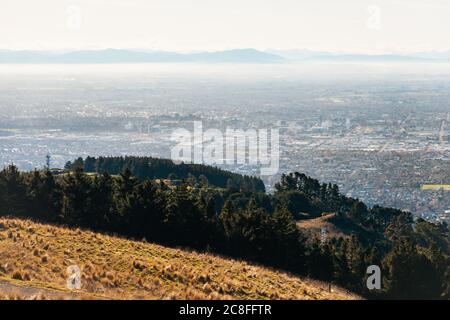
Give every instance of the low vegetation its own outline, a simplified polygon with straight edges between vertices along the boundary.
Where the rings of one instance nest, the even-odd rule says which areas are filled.
[[[168,248],[140,241],[133,241],[82,230],[65,228],[36,223],[26,220],[3,218],[0,221],[0,299],[352,299],[359,298],[333,285],[330,292],[327,284],[300,278],[281,272],[264,268],[243,262],[209,255]],[[68,266],[77,265],[81,270],[81,290],[68,290],[67,279],[71,274],[67,272]]]

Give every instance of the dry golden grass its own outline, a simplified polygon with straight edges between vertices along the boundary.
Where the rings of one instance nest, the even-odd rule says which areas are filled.
[[[35,223],[27,220],[3,218],[0,221],[0,299],[29,298],[44,299],[354,299],[358,297],[334,286],[330,293],[326,284],[292,276],[285,273],[256,266],[240,261],[164,247],[143,242],[132,241],[77,229],[70,229]],[[66,285],[68,277],[67,268],[76,264],[81,270],[82,290],[69,290]]]
[[[310,236],[320,240],[322,234],[322,230],[325,229],[327,237],[332,238],[340,238],[338,237],[346,238],[350,237],[351,232],[347,232],[337,227],[331,222],[329,220],[334,218],[336,216],[333,214],[328,214],[317,218],[304,220],[300,220],[297,225],[302,231]]]

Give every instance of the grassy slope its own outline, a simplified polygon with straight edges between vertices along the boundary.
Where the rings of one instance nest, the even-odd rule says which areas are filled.
[[[304,232],[313,237],[320,239],[321,235],[322,228],[326,229],[328,237],[341,237],[346,238],[350,236],[350,232],[346,232],[346,230],[343,230],[330,221],[334,218],[335,214],[331,214],[323,216],[317,218],[301,220],[297,222],[298,227]]]
[[[306,234],[317,239],[321,239],[322,229],[326,229],[326,236],[329,238],[350,238],[354,234],[362,234],[367,239],[371,239],[377,236],[359,226],[349,220],[341,220],[336,218],[335,214],[329,214],[317,218],[311,219],[301,220],[297,222],[297,226]]]
[[[328,285],[321,283],[296,277],[243,262],[208,255],[168,248],[143,242],[132,241],[75,229],[70,229],[34,223],[26,220],[0,218],[0,299],[9,298],[88,299],[104,298],[111,299],[352,299],[359,298],[333,286],[332,292],[328,292]],[[66,289],[67,269],[71,265],[78,265],[82,270],[82,290],[71,290]]]

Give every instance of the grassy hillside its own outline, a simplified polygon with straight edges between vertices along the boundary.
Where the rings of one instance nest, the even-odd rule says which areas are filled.
[[[373,239],[377,236],[375,234],[369,232],[360,226],[348,219],[339,219],[334,213],[330,213],[317,218],[311,219],[301,220],[297,222],[297,225],[303,233],[307,235],[310,238],[320,239],[322,235],[322,230],[326,230],[326,236],[328,239],[333,238],[349,238],[353,235],[363,235],[365,239]]]
[[[310,236],[320,239],[323,229],[325,229],[328,237],[332,238],[337,237],[341,237],[345,238],[350,236],[350,232],[345,232],[347,231],[338,227],[333,223],[330,220],[336,216],[333,214],[329,214],[317,218],[311,219],[301,220],[297,222],[298,227],[304,232]]]
[[[25,220],[2,218],[0,222],[0,299],[29,298],[44,299],[353,299],[358,298],[341,289],[334,287],[328,293],[328,285],[307,279],[302,279],[283,273],[259,267],[243,262],[208,255],[168,248],[148,243],[128,240],[75,229],[70,229],[40,224]],[[69,290],[66,286],[68,276],[67,267],[77,265],[82,271],[82,290]]]

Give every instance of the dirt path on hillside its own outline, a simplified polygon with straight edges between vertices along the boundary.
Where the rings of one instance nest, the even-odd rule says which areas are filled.
[[[82,293],[69,292],[54,290],[52,289],[40,288],[15,284],[4,280],[0,280],[0,299],[36,300],[74,300],[93,299],[93,297],[89,297]]]

